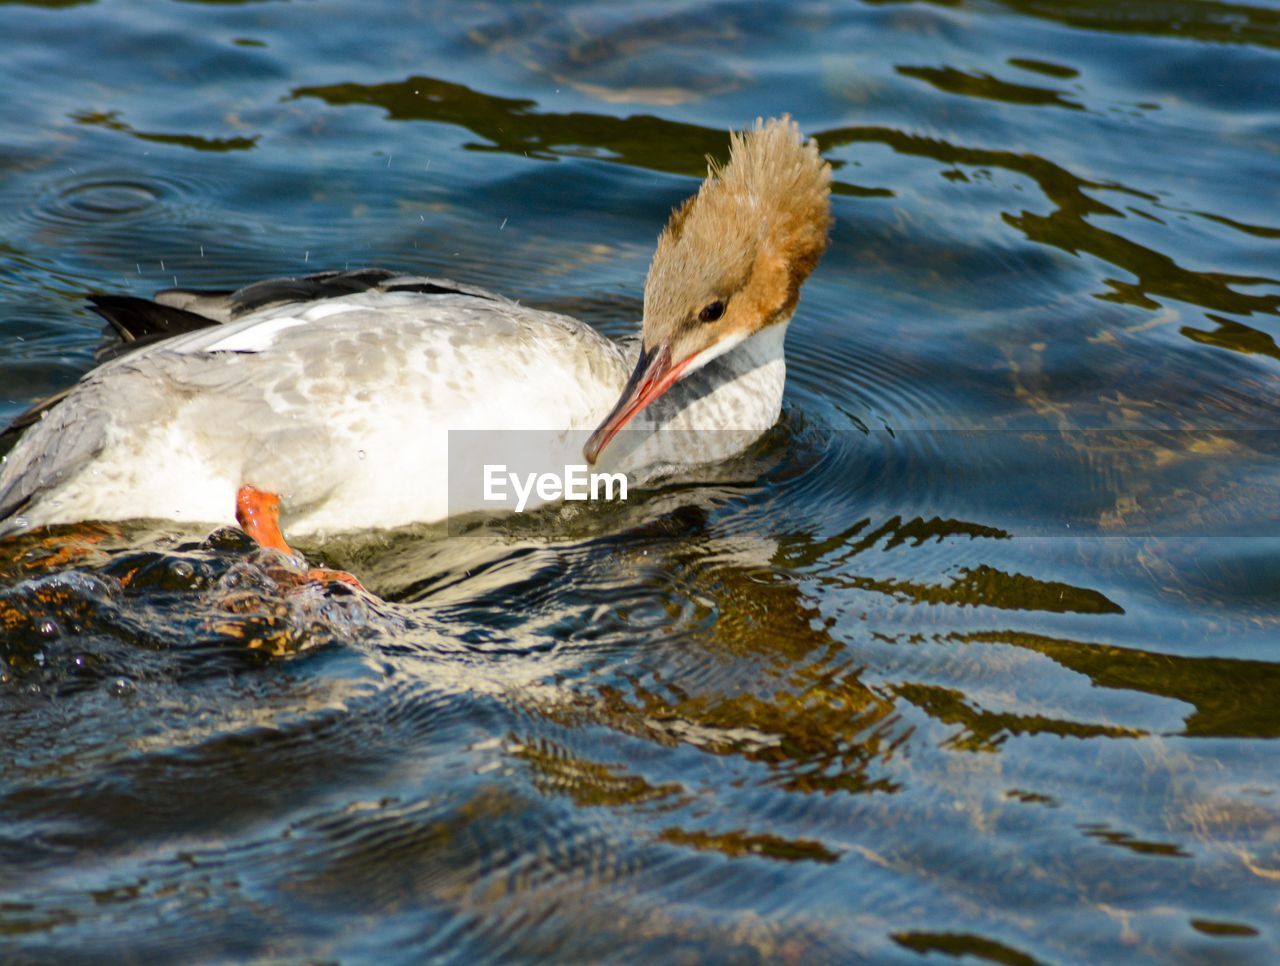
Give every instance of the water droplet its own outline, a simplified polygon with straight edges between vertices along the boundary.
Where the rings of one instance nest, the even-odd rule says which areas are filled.
[[[43,638],[50,639],[60,636],[61,631],[58,625],[54,620],[46,618],[38,623],[38,631]],[[39,663],[43,663],[43,654],[37,654]]]
[[[366,452],[363,450],[358,450],[358,459],[362,460],[366,459]]]
[[[192,577],[194,573],[194,568],[192,564],[185,560],[177,560],[172,563],[170,567],[172,573],[176,576],[184,579]]]

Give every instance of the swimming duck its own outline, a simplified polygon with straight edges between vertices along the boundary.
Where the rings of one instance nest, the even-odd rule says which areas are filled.
[[[71,389],[23,414],[13,428],[25,430],[0,469],[0,535],[51,524],[148,518],[242,526],[257,542],[292,554],[283,533],[300,538],[434,521],[468,508],[449,501],[449,430],[542,430],[573,441],[576,457],[595,465],[624,426],[652,445],[630,447],[631,467],[696,465],[744,448],[773,424],[779,416],[785,375],[784,335],[804,282],[824,252],[830,223],[830,167],[786,115],[731,135],[730,159],[722,169],[713,163],[699,191],[675,209],[660,236],[646,279],[640,339],[614,343],[575,318],[533,309],[471,285],[374,269],[262,281],[230,293],[168,289],[151,301],[125,296],[94,296],[90,301],[124,340]],[[733,429],[726,442],[710,445],[698,432]]]

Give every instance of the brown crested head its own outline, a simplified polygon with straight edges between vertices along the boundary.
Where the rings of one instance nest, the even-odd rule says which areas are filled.
[[[769,325],[787,320],[794,310],[802,284],[815,267],[825,249],[830,225],[830,165],[821,158],[816,142],[804,138],[795,122],[786,117],[757,121],[753,130],[730,134],[730,159],[722,169],[709,159],[709,173],[698,193],[676,208],[658,241],[644,289],[643,341],[647,351],[668,344],[673,364],[692,359],[727,339],[731,345]]]
[[[816,266],[825,248],[830,224],[830,165],[821,158],[816,142],[804,139],[796,123],[787,117],[757,121],[753,130],[731,134],[730,160],[722,169],[709,160],[709,174],[697,194],[675,209],[659,239],[645,284],[641,355],[615,407],[594,432],[583,450],[592,464],[606,445],[632,418],[684,376],[768,326],[786,322],[795,309],[801,285]]]

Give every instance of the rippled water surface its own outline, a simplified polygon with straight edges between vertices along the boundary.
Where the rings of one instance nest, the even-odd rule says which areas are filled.
[[[1199,0],[955,0],[951,2],[161,3],[56,1],[0,4],[0,416],[7,418],[89,369],[101,331],[83,293],[233,286],[265,276],[373,264],[479,283],[621,334],[635,326],[648,253],[663,221],[740,124],[790,110],[836,166],[835,233],[788,336],[789,382],[783,421],[722,483],[657,490],[618,508],[545,512],[449,534],[435,529],[309,549],[313,557],[357,571],[378,597],[321,589],[235,532],[87,526],[0,543],[0,958],[391,960],[506,958],[750,961],[1276,961],[1280,948],[1280,347],[1280,5]]]

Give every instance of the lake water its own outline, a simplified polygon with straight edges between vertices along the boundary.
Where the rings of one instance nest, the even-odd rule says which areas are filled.
[[[623,335],[640,319],[642,279],[657,231],[737,125],[791,111],[836,167],[835,232],[788,335],[789,385],[781,424],[719,482],[649,491],[622,508],[553,510],[448,534],[435,528],[312,549],[312,557],[354,570],[382,599],[310,590],[231,532],[85,527],[0,545],[0,959],[398,961],[538,958],[701,961],[1273,962],[1280,954],[1280,204],[1280,4],[1176,0],[628,3],[366,2],[162,3],[57,1],[0,4],[0,418],[88,370],[101,332],[83,293],[233,286],[262,277],[372,264],[474,282]]]

